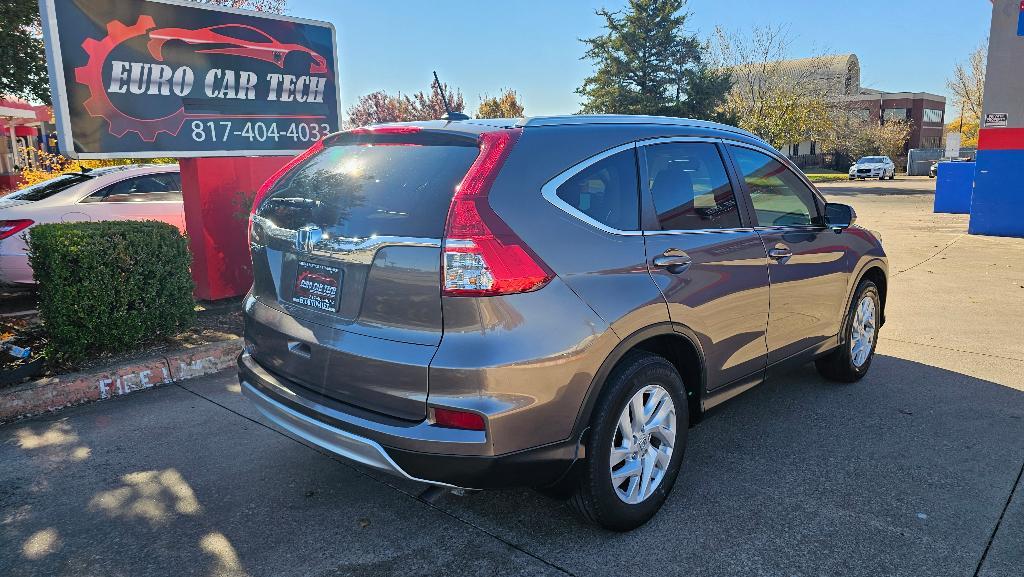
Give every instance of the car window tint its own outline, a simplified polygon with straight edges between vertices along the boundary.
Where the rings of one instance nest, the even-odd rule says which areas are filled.
[[[634,150],[630,149],[605,158],[583,169],[557,188],[556,195],[567,204],[596,221],[617,230],[637,230],[639,219],[638,175]]]
[[[312,223],[334,237],[365,238],[383,235],[428,238],[440,238],[444,233],[446,218],[456,189],[479,153],[475,140],[432,135],[439,140],[436,144],[414,144],[390,145],[350,144],[331,145],[309,158],[275,183],[256,213],[278,227],[294,230]]]
[[[73,173],[59,176],[54,178],[23,189],[11,194],[6,198],[28,201],[36,201],[45,199],[56,194],[93,178],[91,175]]]
[[[180,175],[176,173],[156,173],[153,174],[126,179],[113,184],[93,194],[92,197],[100,197],[112,202],[129,199],[134,202],[181,200],[181,192]]]
[[[818,215],[818,209],[812,192],[797,175],[779,161],[765,154],[743,147],[730,146],[734,158],[750,192],[750,196],[759,226],[785,226],[814,224]]]
[[[736,228],[741,226],[738,206],[723,163],[716,146],[711,143],[695,143],[671,143],[647,146],[645,150],[650,181],[648,185],[662,230],[688,230]]]

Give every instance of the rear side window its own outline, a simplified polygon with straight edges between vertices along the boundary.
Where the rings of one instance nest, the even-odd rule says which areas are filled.
[[[425,145],[401,143],[349,144],[330,146],[293,170],[276,184],[258,210],[258,214],[280,227],[292,230],[315,224],[334,238],[365,238],[377,235],[435,238],[443,236],[448,211],[455,189],[477,156],[478,150],[474,140],[464,139],[444,145]]]
[[[557,188],[556,195],[569,206],[598,222],[617,230],[637,230],[639,219],[638,175],[634,150],[629,149],[601,160],[583,169]]]
[[[660,225],[662,230],[690,230],[736,228],[741,226],[738,205],[722,160],[716,146],[711,143],[671,143],[647,146],[645,151],[650,179],[649,186]]]

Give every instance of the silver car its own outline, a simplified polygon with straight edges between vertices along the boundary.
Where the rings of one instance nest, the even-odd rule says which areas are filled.
[[[68,173],[0,197],[0,284],[30,286],[35,283],[27,254],[26,234],[37,224],[82,221],[122,220],[158,220],[174,225],[184,232],[185,226],[179,169],[176,164],[150,165],[125,165],[101,168],[85,172]]]
[[[384,125],[333,134],[294,161],[260,190],[250,220],[255,283],[244,302],[246,344],[238,363],[243,392],[265,416],[289,433],[360,464],[435,486],[477,489],[525,485],[570,498],[583,517],[613,530],[629,530],[647,521],[660,508],[677,478],[689,428],[717,405],[792,366],[814,361],[826,378],[850,383],[868,372],[882,321],[887,287],[887,261],[877,237],[855,225],[851,207],[828,203],[791,163],[755,135],[729,126],[676,118],[613,116],[569,116],[511,120],[476,120]]]

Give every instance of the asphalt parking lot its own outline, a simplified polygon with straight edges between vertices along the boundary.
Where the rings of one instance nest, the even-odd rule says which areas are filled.
[[[686,574],[696,576],[1020,576],[1024,557],[1024,301],[1024,239],[967,236],[967,216],[931,214],[933,181],[923,178],[820,185],[829,198],[855,205],[861,225],[879,231],[892,260],[887,318],[871,373],[852,386],[825,382],[809,367],[761,386],[721,406],[691,432],[682,474],[664,509],[650,524],[629,534],[611,534],[578,522],[565,505],[528,490],[494,491],[422,501],[416,497],[423,488],[348,465],[268,428],[242,398],[230,372],[0,427],[0,574],[15,576],[255,575],[261,576]]]

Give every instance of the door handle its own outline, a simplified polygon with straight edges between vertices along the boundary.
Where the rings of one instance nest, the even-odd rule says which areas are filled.
[[[787,247],[783,245],[771,249],[768,251],[768,255],[772,260],[780,261],[788,258],[793,255],[792,251]]]
[[[668,249],[662,255],[652,258],[652,264],[657,267],[665,269],[672,274],[678,274],[684,272],[692,263],[691,257],[681,250],[675,249]]]

